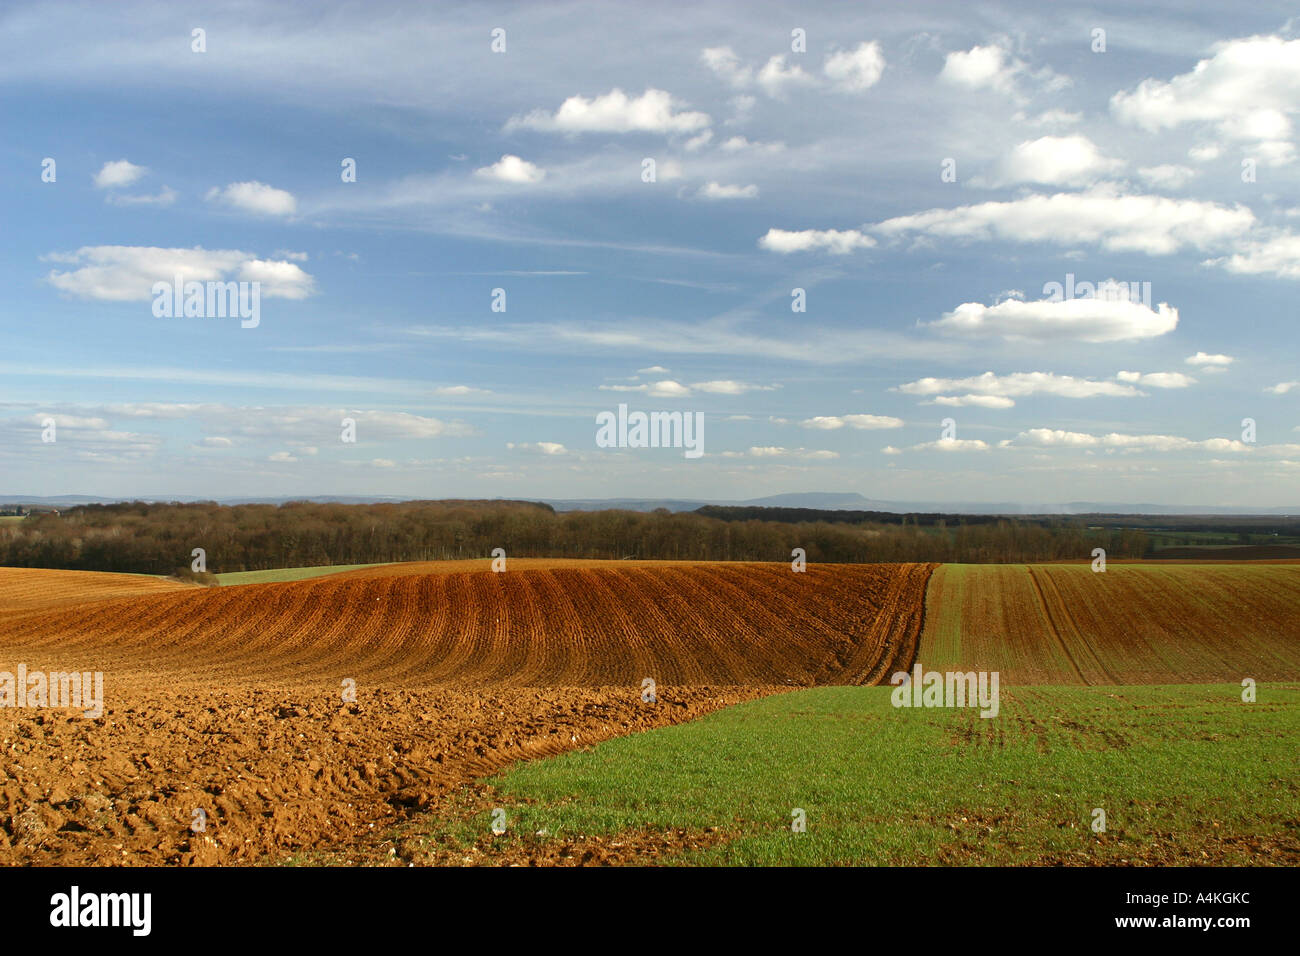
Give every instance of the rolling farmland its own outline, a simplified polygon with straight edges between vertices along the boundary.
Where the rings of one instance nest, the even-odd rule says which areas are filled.
[[[637,732],[686,723],[732,705],[799,689],[838,686],[835,708],[857,709],[854,687],[879,684],[918,661],[927,669],[999,670],[1008,702],[1040,700],[1029,685],[1237,684],[1244,675],[1263,682],[1300,679],[1300,566],[1114,565],[1103,575],[1075,565],[813,565],[798,575],[787,564],[512,559],[508,571],[494,574],[484,560],[368,566],[304,579],[209,588],[146,576],[0,568],[0,669],[103,671],[104,715],[88,719],[73,710],[0,708],[0,863],[183,864],[369,860],[449,858],[396,849],[399,829],[482,809],[458,803],[480,778],[524,760],[551,757]],[[951,712],[936,727],[965,726],[977,750],[1017,740],[1021,761],[1061,728],[1041,712],[1024,719],[1013,707],[997,721]],[[1070,718],[1086,734],[1094,699],[1047,695],[1084,715]],[[741,849],[722,858],[750,862],[788,857]],[[740,744],[717,740],[700,759],[718,761]],[[633,844],[646,853],[667,851],[662,836]],[[641,681],[648,676],[657,683],[657,701],[642,700]],[[199,834],[187,826],[197,808],[211,824]],[[849,787],[866,768],[842,766]],[[1068,852],[1060,841],[1046,841],[1040,853]],[[1288,695],[1259,714],[1293,707]],[[897,860],[912,858],[896,833]],[[911,719],[885,709],[879,720]]]
[[[826,567],[795,575],[787,565],[645,565],[616,562],[524,562],[499,575],[481,561],[365,569],[301,581],[208,588],[125,575],[0,569],[0,668],[103,671],[104,716],[90,720],[73,710],[0,710],[0,863],[197,864],[278,861],[304,851],[364,856],[398,820],[435,809],[454,789],[517,760],[546,756],[640,730],[691,720],[720,707],[797,686],[874,683],[915,655],[929,565]],[[210,826],[201,834],[188,830],[193,811],[203,809]],[[644,677],[657,681],[657,702],[640,698]],[[356,682],[354,702],[340,692],[344,681]]]
[[[1000,671],[1004,684],[1125,684],[1238,682],[1246,676],[1262,682],[1300,679],[1300,565],[1111,565],[1105,573],[1094,573],[1085,565],[943,565],[933,574],[927,593],[926,623],[918,659],[926,669]]]

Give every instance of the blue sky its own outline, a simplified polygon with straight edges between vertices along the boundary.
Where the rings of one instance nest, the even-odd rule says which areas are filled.
[[[143,496],[364,494],[421,497],[752,497],[789,491],[852,491],[893,500],[1056,502],[1072,500],[1274,506],[1300,503],[1300,370],[1295,300],[1300,284],[1300,20],[1284,5],[809,4],[45,4],[0,8],[0,277],[6,289],[0,369],[0,494]],[[597,448],[595,417],[618,408],[704,414],[704,456],[670,448]],[[154,316],[152,285],[182,279],[259,282],[260,322],[244,329],[238,318]],[[1133,282],[1131,297],[1051,297],[1070,273],[1078,283]],[[356,442],[342,441],[344,417],[356,422]]]

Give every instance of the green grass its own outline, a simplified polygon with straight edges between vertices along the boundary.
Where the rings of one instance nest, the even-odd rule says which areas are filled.
[[[1000,714],[985,720],[974,710],[892,708],[889,687],[811,689],[735,706],[693,722],[614,740],[555,758],[522,763],[488,781],[510,814],[512,835],[548,830],[550,839],[673,827],[720,829],[726,840],[661,862],[732,865],[1114,863],[1236,864],[1297,859],[1300,797],[1300,684],[1259,685],[1257,703],[1244,704],[1238,685],[1002,688]],[[490,827],[486,815],[442,824],[441,839],[457,844]],[[1107,811],[1107,832],[1098,835],[1089,828],[1096,806]],[[791,833],[792,809],[806,810],[807,832]]]
[[[363,568],[380,566],[385,563],[326,566],[289,568],[222,573],[215,575],[222,586],[283,582],[303,580],[319,576],[349,571]]]
[[[0,524],[12,524],[21,522],[25,520],[25,516],[4,515],[6,516],[0,516]]]

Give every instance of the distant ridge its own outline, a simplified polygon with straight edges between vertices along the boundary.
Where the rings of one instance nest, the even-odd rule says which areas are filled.
[[[475,500],[538,500],[560,511],[583,511],[616,509],[645,512],[663,508],[673,512],[692,511],[707,505],[796,508],[888,512],[898,514],[1042,515],[1238,515],[1300,516],[1300,506],[1266,507],[1164,505],[1151,503],[1076,502],[1054,503],[899,501],[872,499],[855,492],[781,493],[753,499],[708,499],[642,498],[564,499],[493,498]],[[293,501],[352,504],[392,503],[422,499],[413,496],[313,495],[270,497],[230,497],[213,499],[209,497],[144,495],[118,498],[84,495],[36,496],[35,495],[0,495],[0,506],[68,507],[85,504],[108,504],[134,500],[189,503],[214,500],[220,504],[282,504]],[[427,496],[425,500],[444,500],[436,496]]]

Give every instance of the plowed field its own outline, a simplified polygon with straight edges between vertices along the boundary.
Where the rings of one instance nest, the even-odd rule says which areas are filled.
[[[679,722],[737,701],[795,686],[875,683],[910,665],[918,644],[929,565],[815,566],[797,575],[786,565],[566,562],[516,562],[498,575],[484,561],[454,566],[396,564],[303,581],[207,589],[132,576],[0,568],[0,670],[104,672],[104,716],[90,719],[73,710],[0,709],[0,863],[196,863],[279,861],[296,851],[367,852],[407,813],[436,806],[458,786],[520,758],[556,753],[640,729]],[[658,702],[640,700],[645,676],[658,683]],[[356,702],[342,700],[344,681],[356,682]],[[196,809],[204,811],[205,830],[191,831]]]
[[[1112,564],[1104,573],[1094,573],[1089,566],[1052,564],[1031,566],[943,565],[932,576],[927,594],[927,615],[918,659],[926,670],[999,671],[1002,684],[1133,684],[1238,682],[1247,677],[1263,682],[1300,679],[1300,566],[1200,565],[1157,566]]]

